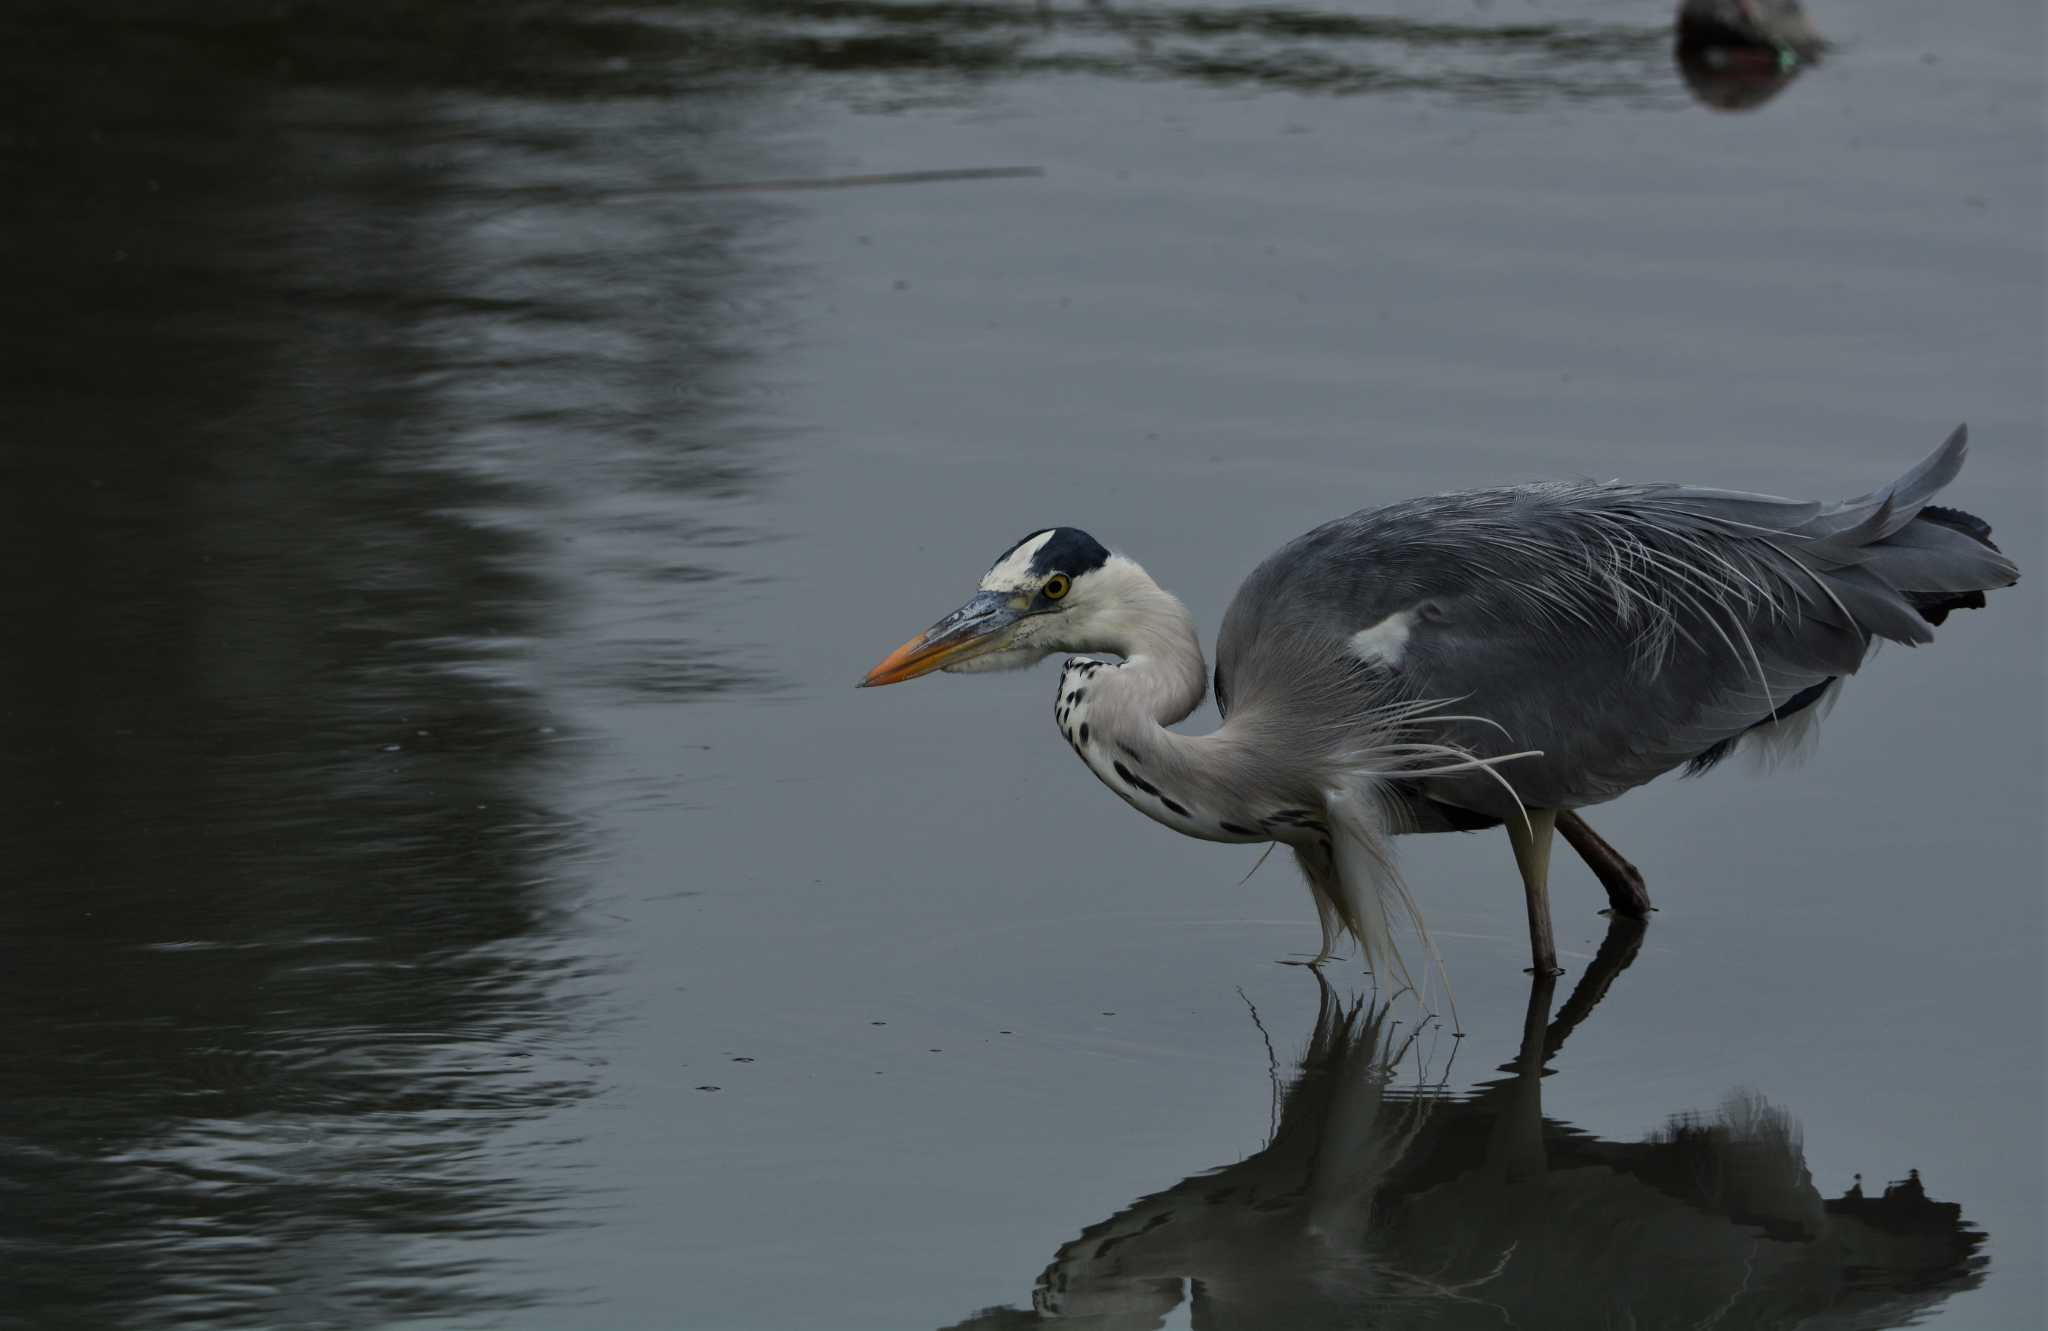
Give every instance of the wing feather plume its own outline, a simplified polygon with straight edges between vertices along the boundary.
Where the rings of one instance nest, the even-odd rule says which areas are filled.
[[[1538,749],[1543,755],[1488,772],[1449,772],[1426,782],[1431,797],[1498,818],[1515,809],[1495,778],[1504,773],[1528,807],[1573,807],[1600,801],[1789,718],[1789,701],[1858,669],[1879,640],[1922,645],[1951,608],[1982,604],[1983,592],[2015,582],[2017,567],[1993,545],[1981,519],[1930,503],[1958,474],[1968,451],[1963,428],[1892,484],[1833,504],[1671,484],[1557,483],[1439,496],[1354,514],[1301,536],[1256,570],[1230,606],[1218,644],[1218,673],[1229,680],[1233,714],[1289,714],[1313,699],[1320,718],[1354,717],[1357,734],[1392,701],[1452,700],[1446,713],[1426,740],[1481,758]],[[1406,610],[1416,618],[1399,663],[1366,669],[1344,660],[1340,644],[1359,629]]]

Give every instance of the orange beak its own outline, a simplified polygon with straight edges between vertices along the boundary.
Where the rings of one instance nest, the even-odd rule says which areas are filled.
[[[999,593],[983,592],[891,653],[866,674],[857,687],[873,687],[903,682],[997,649],[1006,631],[1023,616],[1011,603],[1011,598]]]

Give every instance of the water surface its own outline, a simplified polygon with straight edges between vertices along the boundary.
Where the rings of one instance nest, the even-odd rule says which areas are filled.
[[[2042,16],[2031,0],[1814,7],[1834,53],[1739,114],[1702,106],[1671,59],[1662,7],[1600,0],[1297,7],[1126,4],[132,5],[19,5],[2,20],[9,297],[0,321],[0,552],[14,571],[3,692],[0,1064],[0,1320],[13,1325],[795,1327],[1274,1325],[1285,1324],[1581,1325],[1631,1309],[1643,1325],[2035,1327],[2043,1317],[2043,331]],[[991,556],[1028,529],[1069,522],[1140,558],[1212,631],[1239,577],[1281,540],[1344,510],[1434,490],[1556,476],[1618,475],[1836,498],[1893,478],[1966,418],[1975,451],[1951,501],[1986,516],[2031,580],[1856,679],[1804,767],[1655,784],[1594,819],[1647,873],[1660,910],[1642,938],[1611,939],[1590,877],[1561,861],[1555,891],[1567,976],[1532,995],[1516,883],[1497,835],[1410,842],[1404,862],[1450,963],[1465,1038],[1382,1009],[1365,975],[1275,966],[1315,936],[1293,871],[1132,819],[1074,764],[1050,721],[1050,670],[853,693],[860,671],[963,596]],[[788,182],[1028,168],[1026,172],[811,190]]]

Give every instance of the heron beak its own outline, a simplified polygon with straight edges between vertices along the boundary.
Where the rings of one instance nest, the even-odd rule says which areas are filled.
[[[1005,632],[1024,616],[1011,595],[982,591],[965,604],[891,653],[865,676],[858,687],[871,687],[903,682],[999,648]]]

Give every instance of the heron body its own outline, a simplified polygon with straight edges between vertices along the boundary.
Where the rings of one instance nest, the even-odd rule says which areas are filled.
[[[1984,605],[1984,593],[2018,578],[1981,520],[1929,502],[1961,469],[1967,438],[1962,430],[1891,486],[1832,505],[1672,484],[1552,483],[1433,496],[1348,515],[1291,541],[1253,570],[1228,607],[1218,640],[1214,684],[1222,725],[1205,736],[1174,731],[1208,692],[1209,673],[1188,611],[1137,564],[1071,527],[1037,531],[1002,554],[971,601],[877,665],[862,684],[890,684],[929,672],[1019,668],[1058,651],[1088,653],[1065,662],[1055,703],[1059,729],[1092,773],[1134,808],[1184,834],[1213,841],[1286,843],[1307,876],[1323,927],[1321,962],[1344,932],[1356,936],[1374,969],[1402,964],[1391,938],[1396,919],[1422,920],[1392,861],[1391,835],[1505,826],[1522,873],[1536,969],[1555,970],[1546,888],[1551,831],[1558,826],[1610,885],[1631,868],[1574,815],[1683,765],[1703,770],[1738,746],[1793,747],[1880,639],[1920,645],[1953,609]]]

